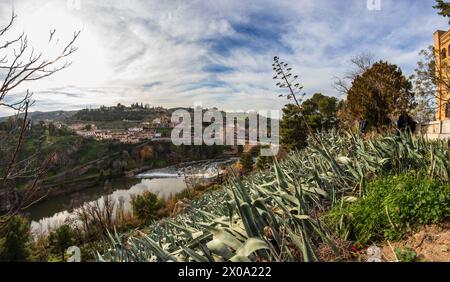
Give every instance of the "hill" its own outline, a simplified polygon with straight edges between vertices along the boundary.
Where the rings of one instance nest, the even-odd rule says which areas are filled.
[[[77,113],[77,111],[57,111],[45,112],[35,111],[37,112],[33,112],[29,113],[29,117],[34,121],[32,122],[37,122],[49,120],[54,121],[62,121],[72,117],[73,115]],[[0,122],[4,122],[8,120],[11,116],[8,116],[4,117],[0,117]],[[20,117],[23,117],[23,114],[21,114]]]

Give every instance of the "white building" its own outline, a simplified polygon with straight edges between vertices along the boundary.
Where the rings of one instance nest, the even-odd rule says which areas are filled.
[[[142,132],[144,129],[140,127],[137,127],[133,128],[128,128],[128,132]]]

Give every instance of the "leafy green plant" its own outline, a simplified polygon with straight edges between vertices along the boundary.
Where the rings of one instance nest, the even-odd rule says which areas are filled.
[[[418,260],[417,254],[414,250],[410,248],[406,248],[403,250],[400,248],[395,248],[394,251],[398,260],[401,262],[414,262]]]
[[[149,192],[145,192],[141,195],[139,195],[132,199],[133,214],[139,219],[146,223],[148,223],[158,218],[158,213],[163,206],[162,200],[158,198],[155,194]]]
[[[397,176],[390,176],[377,179],[367,184],[365,196],[352,203],[345,203],[340,206],[336,206],[329,214],[332,224],[347,231],[353,239],[364,245],[371,242],[383,240],[400,240],[405,233],[420,225],[440,222],[450,217],[450,183],[431,179],[424,172],[417,173],[411,172]]]

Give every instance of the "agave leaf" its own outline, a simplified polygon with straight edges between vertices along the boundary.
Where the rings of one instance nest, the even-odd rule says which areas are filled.
[[[269,249],[269,247],[265,241],[258,238],[249,238],[236,252],[237,255],[240,256],[248,257],[249,256],[253,253],[260,250],[265,249]]]
[[[224,229],[223,228],[207,227],[205,226],[209,232],[213,233],[214,238],[220,240],[221,242],[235,250],[239,249],[242,245],[242,242],[236,239],[236,237],[231,234]]]
[[[237,256],[233,256],[230,260],[232,262],[250,262],[252,261],[247,258],[248,257],[243,256],[235,255]]]
[[[213,239],[213,240],[207,243],[206,245],[209,250],[215,254],[218,255],[226,260],[229,260],[233,255],[233,254],[230,250],[221,240],[217,239]]]
[[[149,246],[158,258],[162,259],[164,261],[170,261],[168,260],[176,261],[176,258],[171,254],[167,252],[158,245],[155,241],[145,234],[141,232],[140,232],[142,236],[146,241],[149,245]]]
[[[197,253],[197,252],[186,247],[182,247],[182,248],[186,254],[194,260],[194,261],[199,262],[211,262],[207,258]]]

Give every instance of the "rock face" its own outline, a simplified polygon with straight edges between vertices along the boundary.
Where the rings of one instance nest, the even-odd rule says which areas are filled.
[[[19,205],[19,201],[20,199],[19,195],[16,191],[4,190],[0,190],[0,214],[5,213],[12,209],[17,207]]]

